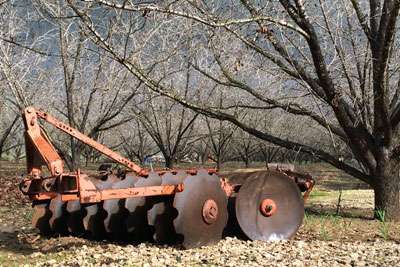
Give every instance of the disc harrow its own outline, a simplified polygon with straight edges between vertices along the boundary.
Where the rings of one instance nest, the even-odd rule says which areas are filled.
[[[246,239],[268,241],[291,238],[296,233],[302,222],[304,214],[304,202],[315,183],[311,176],[282,169],[260,171],[248,173],[239,172],[227,173],[219,173],[213,169],[170,170],[148,171],[144,169],[47,114],[29,107],[24,113],[27,141],[28,174],[21,183],[20,188],[33,202],[34,211],[32,223],[43,235],[72,235],[98,239],[123,240],[133,242],[149,241],[164,244],[178,245],[187,248],[194,248],[218,242],[224,235],[237,235]],[[127,167],[127,171],[115,173],[102,170],[98,176],[89,176],[79,172],[64,172],[61,159],[45,134],[37,124],[37,118],[41,118],[119,163]],[[41,168],[45,164],[51,173],[50,177],[42,177]]]

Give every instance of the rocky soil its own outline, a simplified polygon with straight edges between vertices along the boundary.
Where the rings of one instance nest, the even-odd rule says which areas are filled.
[[[95,242],[77,238],[67,237],[53,238],[49,240],[29,240],[19,234],[17,237],[20,247],[13,245],[9,247],[2,240],[0,249],[2,257],[0,264],[5,266],[14,265],[39,266],[398,266],[400,261],[400,242],[378,239],[367,241],[353,241],[349,242],[312,240],[296,240],[272,242],[268,243],[257,241],[245,241],[234,238],[226,238],[214,245],[196,249],[184,250],[176,247],[158,246],[151,244],[141,244],[137,245],[125,244],[118,244],[107,242]]]
[[[99,245],[92,247],[86,247],[82,250],[76,248],[72,254],[66,257],[63,263],[70,265],[111,264],[151,266],[184,266],[203,265],[236,266],[286,266],[290,265],[295,266],[333,266],[337,265],[360,266],[370,265],[385,266],[397,266],[400,261],[400,245],[390,242],[375,241],[368,243],[363,242],[349,243],[314,241],[308,242],[304,241],[278,242],[267,243],[250,241],[246,242],[235,239],[228,238],[215,245],[198,249],[184,251],[172,248],[162,248],[145,245],[133,246]]]

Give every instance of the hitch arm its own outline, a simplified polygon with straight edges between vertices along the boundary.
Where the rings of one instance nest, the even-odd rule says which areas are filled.
[[[60,175],[64,170],[57,170],[52,165],[59,165],[60,160],[62,165],[62,160],[42,130],[36,120],[40,118],[58,129],[64,132],[101,153],[111,159],[128,168],[139,175],[146,176],[148,172],[128,159],[115,152],[78,131],[78,130],[60,121],[44,111],[38,110],[33,107],[27,107],[24,112],[24,117],[26,129],[26,133],[31,142],[35,146],[39,153],[45,161],[46,164],[53,175]]]

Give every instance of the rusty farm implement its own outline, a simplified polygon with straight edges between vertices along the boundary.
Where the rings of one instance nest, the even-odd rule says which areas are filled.
[[[225,234],[239,234],[253,240],[269,240],[288,239],[296,233],[302,222],[304,214],[304,200],[312,189],[314,182],[310,176],[293,172],[289,170],[270,170],[247,173],[232,173],[220,174],[214,169],[200,169],[148,171],[43,111],[28,106],[23,113],[25,131],[27,166],[27,173],[20,185],[20,190],[31,199],[34,210],[33,224],[43,234],[66,234],[96,238],[120,239],[137,242],[149,241],[166,244],[177,244],[187,248],[197,247],[218,241]],[[71,172],[65,171],[63,160],[40,125],[38,120],[42,120],[98,151],[126,168],[124,172],[116,174],[103,171],[96,175],[87,175],[78,170]],[[48,171],[43,171],[43,167],[47,167]],[[233,183],[240,180],[244,183]]]

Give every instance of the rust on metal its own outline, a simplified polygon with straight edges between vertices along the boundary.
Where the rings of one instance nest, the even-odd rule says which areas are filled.
[[[304,202],[306,202],[307,201],[310,194],[315,184],[315,180],[314,179],[310,179],[305,182],[306,191],[304,192],[303,197]]]
[[[265,199],[263,199],[260,204],[260,211],[264,216],[269,217],[273,215],[277,210],[277,206],[274,200],[267,198]]]
[[[138,188],[116,189],[111,189],[97,190],[95,193],[95,198],[97,201],[94,202],[99,202],[103,200],[112,199],[116,199],[138,197],[158,196],[171,195],[183,191],[183,187],[182,183],[177,185],[152,186]],[[91,203],[92,201],[85,201],[86,192],[81,190],[81,198],[80,196],[81,203]],[[92,192],[88,195],[92,196]]]
[[[58,154],[56,150],[40,127],[37,121],[37,115],[34,108],[30,107],[25,110],[24,116],[26,131],[27,151],[28,168],[28,172],[35,177],[39,176],[41,172],[41,164],[44,160],[44,162],[53,176],[63,173],[64,168],[62,159]]]
[[[218,206],[216,202],[212,199],[207,199],[204,204],[202,209],[202,213],[203,219],[207,224],[212,224],[217,220],[218,216]]]
[[[76,194],[61,194],[62,201],[67,201],[80,200],[81,203],[96,203],[100,202],[104,200],[113,199],[129,198],[138,197],[159,196],[172,195],[179,192],[183,192],[183,184],[176,185],[152,186],[138,188],[116,189],[109,189],[99,190],[95,189],[81,190],[80,195]],[[58,194],[55,192],[44,192],[36,194],[30,195],[31,200],[49,200],[55,198]]]
[[[300,191],[303,192],[303,199],[304,203],[306,202],[315,184],[315,181],[309,173],[301,173],[295,172],[291,170],[286,170],[282,172],[285,174],[292,179],[293,179],[298,186]]]
[[[123,157],[117,153],[105,146],[97,142],[85,135],[80,132],[76,129],[58,120],[47,113],[39,110],[36,110],[31,107],[27,109],[33,109],[37,115],[39,117],[43,119],[60,130],[70,135],[85,144],[95,149],[106,156],[114,160],[124,166],[141,175],[147,175],[148,172],[137,165],[131,161]]]
[[[236,193],[240,190],[241,184],[236,184],[230,183],[228,179],[225,177],[223,177],[220,179],[221,187],[225,192],[225,194],[229,197]]]
[[[289,239],[296,233],[302,222],[304,215],[304,203],[299,188],[292,178],[278,171],[266,171],[254,173],[242,186],[236,199],[235,210],[237,219],[240,227],[247,237],[253,240],[271,241],[272,240]],[[276,210],[272,212],[271,216],[264,216],[270,214],[268,205],[273,204],[269,200],[265,202],[266,206],[264,210],[263,203],[265,199],[273,200],[276,206]],[[263,210],[260,210],[260,203]]]

